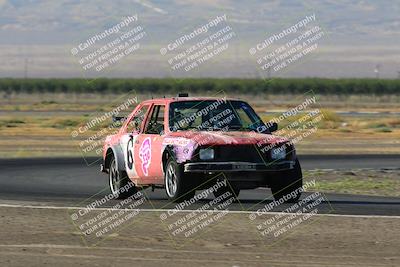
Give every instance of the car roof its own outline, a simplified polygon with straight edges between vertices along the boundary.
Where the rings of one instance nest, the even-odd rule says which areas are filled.
[[[216,101],[220,99],[222,99],[218,97],[170,97],[166,98],[158,98],[146,100],[142,102],[143,104],[156,103],[167,103],[185,101],[208,101],[212,100]],[[228,101],[240,101],[242,100],[231,98],[222,97]]]

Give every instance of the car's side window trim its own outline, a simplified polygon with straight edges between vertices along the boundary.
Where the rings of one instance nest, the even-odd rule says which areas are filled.
[[[148,113],[148,117],[147,115],[146,120],[145,122],[142,131],[141,129],[141,133],[145,134],[148,126],[151,121],[156,105],[152,104],[150,109]]]
[[[147,107],[146,113],[142,116],[144,116],[144,118],[140,126],[139,133],[142,133],[144,126],[145,121],[147,121],[148,114],[152,107],[152,104],[143,104],[134,112],[132,114],[126,121],[126,123],[124,126],[124,132],[127,133],[128,126],[131,122],[137,115],[142,109]]]
[[[147,111],[144,119],[140,128],[140,129],[139,133],[142,134],[145,132],[145,128],[149,119],[150,119],[150,115],[154,107],[154,103],[150,103],[152,104],[148,104],[149,107]]]
[[[153,118],[154,117],[156,123],[161,109],[162,107],[164,111],[163,112],[162,124],[165,131],[165,113],[166,105],[162,103],[153,103],[151,109],[148,114],[147,119],[144,125],[143,129],[143,133],[148,134],[156,134],[154,133],[148,133],[147,130],[149,129],[147,129],[152,121],[151,121]],[[154,114],[154,112],[156,112],[155,116],[153,116]]]

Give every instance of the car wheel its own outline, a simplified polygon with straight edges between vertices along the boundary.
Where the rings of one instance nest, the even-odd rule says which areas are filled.
[[[134,194],[138,191],[137,188],[129,178],[126,173],[127,172],[118,170],[117,162],[116,161],[114,157],[111,160],[109,170],[109,183],[110,189],[113,195],[118,199],[123,199],[128,197]]]
[[[185,177],[182,166],[178,165],[174,159],[174,158],[170,157],[167,162],[164,176],[166,193],[169,199],[176,202],[179,202],[194,197],[195,191],[193,187],[189,181],[187,176]]]
[[[303,184],[302,179],[302,173],[300,164],[297,158],[295,165],[293,169],[285,172],[276,179],[271,186],[271,190],[275,200],[277,201],[280,199],[284,198],[284,202],[289,203],[293,203],[298,201],[301,195],[301,188]]]
[[[237,200],[240,193],[240,189],[235,186],[231,184],[232,185],[227,184],[226,186],[218,188],[219,189],[213,192],[215,198],[217,198],[221,196],[227,192],[230,192],[233,197],[235,197]]]

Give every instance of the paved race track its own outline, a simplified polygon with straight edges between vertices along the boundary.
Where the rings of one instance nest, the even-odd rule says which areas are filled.
[[[33,204],[65,206],[77,206],[90,197],[94,195],[94,199],[100,198],[109,192],[107,176],[99,172],[99,165],[96,159],[86,159],[86,161],[81,158],[55,158],[51,159],[6,159],[0,160],[0,203],[8,203],[17,201],[26,204]],[[367,215],[400,215],[400,198],[364,196],[337,194],[326,194],[327,201],[322,203],[320,213]],[[368,155],[334,156],[308,155],[299,157],[304,169],[345,169],[368,168],[388,168],[400,166],[400,155]],[[240,193],[240,202],[230,206],[230,210],[256,210],[263,207],[267,203],[271,202],[272,197],[269,189],[261,189],[254,190],[245,190]],[[152,192],[149,188],[145,192],[150,200],[147,206],[142,208],[169,208],[173,207],[167,200],[164,190],[159,189]],[[276,211],[285,209],[285,205],[281,205]],[[89,167],[86,162],[93,162]],[[303,197],[308,196],[304,193]]]

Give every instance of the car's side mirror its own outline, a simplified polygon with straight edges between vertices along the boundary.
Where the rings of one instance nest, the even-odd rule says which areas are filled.
[[[123,123],[127,118],[128,117],[120,116],[112,116],[112,121],[113,123],[118,122]]]
[[[271,133],[277,131],[278,129],[278,124],[275,122],[271,122],[273,123],[268,123],[269,125],[268,129]]]

